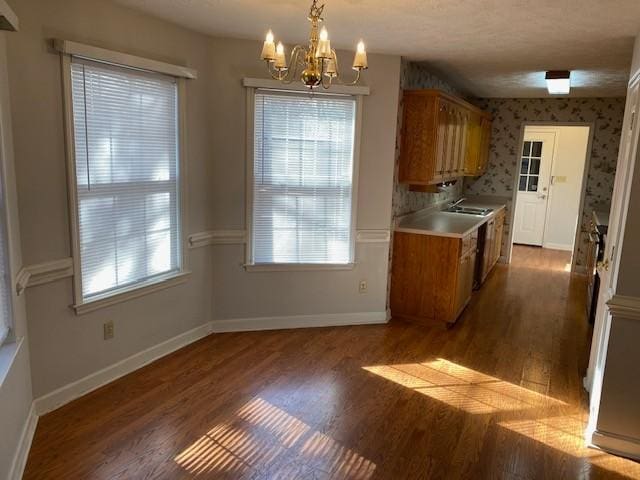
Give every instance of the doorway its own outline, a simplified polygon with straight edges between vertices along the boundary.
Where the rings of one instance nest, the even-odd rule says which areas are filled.
[[[518,244],[572,252],[570,265],[573,272],[575,269],[576,245],[580,237],[580,229],[589,159],[592,129],[590,124],[545,124],[545,125],[524,125],[513,198],[514,208],[511,245]]]

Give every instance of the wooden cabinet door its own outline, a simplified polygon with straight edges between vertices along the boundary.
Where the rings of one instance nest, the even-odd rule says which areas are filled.
[[[459,126],[460,133],[459,144],[456,167],[455,172],[457,177],[464,176],[466,156],[467,147],[469,132],[469,119],[470,115],[467,111],[461,110],[460,113],[460,128]]]
[[[484,246],[483,256],[483,260],[482,279],[486,278],[493,265],[492,262],[492,258],[494,253],[495,223],[495,219],[491,219],[487,223]]]
[[[463,253],[460,259],[458,269],[458,273],[454,306],[453,311],[453,315],[450,321],[455,321],[470,299],[472,294],[473,286],[475,259],[475,251],[468,251]]]
[[[457,134],[456,108],[450,104],[448,108],[447,125],[447,140],[445,150],[445,155],[443,176],[446,180],[452,177],[453,166],[455,161],[456,144]]]
[[[468,118],[468,131],[467,136],[465,157],[464,174],[468,176],[476,176],[478,169],[480,152],[482,140],[482,119],[481,115],[473,111]]]
[[[440,98],[438,103],[437,126],[437,142],[435,164],[433,179],[436,181],[442,180],[446,169],[447,148],[449,135],[449,117],[450,105],[445,101]]]
[[[499,213],[496,218],[495,223],[494,229],[493,250],[491,266],[493,267],[500,257],[501,251],[503,231],[504,231],[504,213]]]

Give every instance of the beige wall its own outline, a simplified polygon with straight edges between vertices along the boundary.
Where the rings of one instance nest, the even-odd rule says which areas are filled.
[[[14,290],[12,298],[14,333],[20,347],[3,381],[0,380],[0,478],[7,478],[11,467],[19,440],[32,403],[32,393],[28,338],[24,296],[17,297]],[[9,33],[0,32],[0,155],[1,163],[4,167],[2,174],[6,188],[10,265],[11,276],[14,280],[22,264],[20,240],[20,230],[16,189],[12,135],[12,126],[10,114],[10,100],[8,80],[8,68],[6,56],[6,39]]]
[[[48,38],[64,38],[195,67],[201,76],[187,86],[188,232],[244,228],[245,170],[245,91],[240,82],[244,76],[264,76],[262,63],[258,60],[260,42],[239,40],[213,39],[146,16],[103,0],[22,0],[14,5],[23,27],[9,42],[18,183],[25,263],[37,263],[70,256],[59,57],[49,48]],[[245,259],[242,245],[208,247],[190,250],[191,277],[189,283],[78,317],[71,311],[72,287],[69,279],[28,289],[27,305],[31,337],[34,395],[40,396],[142,350],[214,319],[329,313],[378,312],[385,310],[387,244],[358,244],[357,265],[353,271],[279,273],[247,273],[240,266]],[[358,229],[389,229],[394,145],[400,61],[399,57],[371,55],[366,79],[372,94],[364,100],[358,208]],[[115,339],[102,341],[102,322],[115,320]],[[360,278],[369,280],[368,294],[357,293]]]

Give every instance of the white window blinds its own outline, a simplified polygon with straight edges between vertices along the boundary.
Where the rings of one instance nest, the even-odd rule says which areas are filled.
[[[181,267],[179,205],[178,118],[178,100],[176,79],[167,76],[74,59],[71,67],[79,237],[83,300],[106,296],[179,272]]]
[[[354,97],[342,97],[262,91],[258,90],[255,96],[252,235],[252,261],[256,264],[345,264],[353,262],[352,201],[352,189],[354,165],[354,143],[356,104]]]
[[[9,334],[12,322],[11,321],[11,280],[9,272],[9,262],[6,219],[6,208],[4,192],[2,180],[0,183],[0,346],[6,340]]]

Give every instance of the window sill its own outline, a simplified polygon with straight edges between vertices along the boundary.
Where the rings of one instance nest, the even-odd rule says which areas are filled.
[[[185,283],[192,272],[184,271],[179,273],[153,281],[152,283],[143,284],[126,291],[120,292],[107,297],[100,298],[82,303],[77,304],[72,306],[78,316],[106,307],[140,297]]]
[[[18,339],[4,344],[0,346],[0,387],[2,386],[16,358],[21,347],[23,342],[23,337]]]
[[[344,270],[353,270],[355,267],[355,263],[350,263],[346,264],[249,264],[243,265],[248,272],[266,272],[289,271],[321,271]]]

